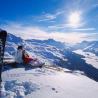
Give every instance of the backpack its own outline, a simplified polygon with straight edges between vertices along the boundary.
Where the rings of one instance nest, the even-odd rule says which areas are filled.
[[[33,58],[30,58],[28,54],[24,54],[26,53],[25,50],[23,50],[22,55],[23,62],[24,64],[28,64],[32,59]]]
[[[23,50],[22,53],[22,58],[24,64],[25,62],[25,50]]]

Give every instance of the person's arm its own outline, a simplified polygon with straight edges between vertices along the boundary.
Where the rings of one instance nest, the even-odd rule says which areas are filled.
[[[16,63],[17,55],[17,54],[16,51],[14,57]]]
[[[29,55],[25,50],[24,53],[25,57],[29,57]]]

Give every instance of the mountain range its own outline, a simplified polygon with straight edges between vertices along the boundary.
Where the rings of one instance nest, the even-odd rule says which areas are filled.
[[[5,49],[5,57],[14,58],[15,51],[17,51],[17,46],[19,45],[23,45],[26,50],[30,55],[30,56],[35,57],[44,62],[46,63],[44,64],[51,65],[59,66],[65,68],[66,68],[72,71],[81,71],[88,77],[96,81],[98,81],[98,49],[98,41],[84,41],[80,43],[74,44],[76,45],[71,45],[67,43],[63,43],[58,41],[53,40],[55,39],[41,40],[33,39],[25,40],[21,39],[23,38],[18,37],[15,35],[9,33],[7,39],[7,41]],[[93,60],[93,62],[89,62],[92,60]]]

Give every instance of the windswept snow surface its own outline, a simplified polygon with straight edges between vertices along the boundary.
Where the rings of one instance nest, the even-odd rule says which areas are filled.
[[[41,69],[38,68],[34,69],[27,70],[24,68],[18,68],[14,69],[8,70],[2,73],[2,77],[3,81],[1,87],[2,85],[1,92],[2,98],[98,98],[98,83],[92,80],[81,74],[79,73],[81,72],[72,72],[66,69],[65,72],[59,71],[54,70],[45,68]]]
[[[94,54],[90,52],[85,52],[82,50],[75,50],[77,51],[73,51],[76,53],[84,56],[84,58],[83,58],[86,62],[87,63],[92,65],[93,66],[98,69],[98,56],[97,56]]]

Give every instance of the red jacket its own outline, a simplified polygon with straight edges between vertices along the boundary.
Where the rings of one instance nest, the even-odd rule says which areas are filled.
[[[33,59],[29,57],[25,57],[24,59],[24,63],[27,64],[31,61],[33,60]]]

